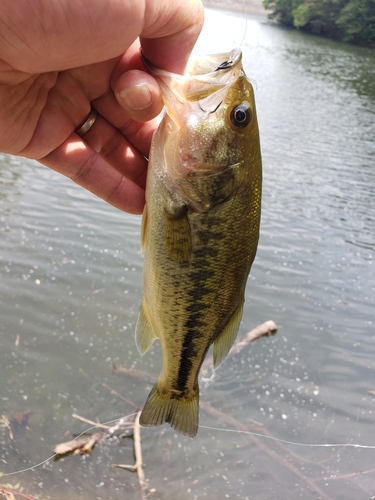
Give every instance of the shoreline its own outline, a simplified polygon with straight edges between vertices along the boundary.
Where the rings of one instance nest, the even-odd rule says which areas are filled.
[[[214,8],[219,9],[231,11],[238,12],[245,14],[245,11],[247,14],[260,15],[266,17],[270,11],[269,11],[264,8],[261,0],[252,0],[251,2],[245,1],[245,6],[242,0],[202,0],[204,7]],[[246,11],[245,9],[246,5]]]

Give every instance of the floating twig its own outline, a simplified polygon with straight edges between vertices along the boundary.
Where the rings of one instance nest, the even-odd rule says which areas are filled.
[[[110,426],[102,424],[98,422],[95,422],[91,420],[87,419],[76,414],[72,414],[72,417],[88,424],[95,427],[108,430],[111,428]]]
[[[112,467],[120,468],[134,472],[137,472],[138,480],[140,488],[141,496],[142,500],[145,500],[147,495],[146,496],[147,484],[145,479],[144,470],[144,466],[142,456],[140,427],[139,418],[142,411],[138,411],[133,426],[133,430],[134,452],[135,461],[134,465],[112,464]]]
[[[7,488],[0,487],[0,500],[2,497],[6,500],[15,500],[15,498],[13,492]]]
[[[9,484],[9,488],[3,485],[4,486],[0,486],[0,500],[3,496],[6,500],[16,500],[16,497],[23,498],[27,500],[34,500],[34,498],[27,495],[18,491],[13,487],[12,488]]]
[[[7,429],[8,431],[9,436],[10,440],[13,440],[14,438],[13,433],[11,428],[10,423],[8,419],[5,415],[1,415],[0,420],[0,427],[3,427]]]
[[[78,454],[88,454],[92,451],[96,444],[103,440],[106,434],[104,431],[99,431],[91,435],[87,435],[81,436],[77,439],[59,444],[53,449],[54,453],[58,456],[66,455],[71,453]]]
[[[90,435],[83,435],[73,440],[59,444],[55,447],[54,452],[57,456],[65,455],[70,453],[79,454],[89,454],[95,446],[112,436],[118,431],[121,430],[133,428],[135,422],[128,422],[126,417],[120,418],[115,425],[111,426],[106,425],[95,422],[73,413],[73,417],[94,427],[105,429]]]

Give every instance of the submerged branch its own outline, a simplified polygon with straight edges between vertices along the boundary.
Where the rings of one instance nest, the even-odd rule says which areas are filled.
[[[130,400],[126,398],[120,394],[115,390],[106,384],[106,383],[102,383],[102,386],[108,390],[113,395],[114,395],[123,401],[124,401],[134,408],[138,409],[138,406],[136,405]]]
[[[375,469],[373,467],[373,469],[354,472],[353,473],[343,474],[342,475],[336,474],[329,476],[319,477],[314,480],[318,481],[326,481],[341,480],[345,480],[355,478],[362,475],[372,474],[375,473]]]
[[[134,369],[129,369],[120,365],[113,363],[112,368],[112,373],[117,376],[127,377],[130,376],[148,383],[154,383],[155,381],[154,377],[146,372],[140,370]]]
[[[133,428],[134,454],[135,461],[134,465],[118,464],[114,464],[111,466],[135,472],[137,472],[139,486],[142,500],[146,500],[148,487],[145,478],[141,444],[141,427],[139,421],[141,411],[138,409],[134,422],[126,422],[127,417],[122,418],[113,426],[104,425],[73,413],[73,417],[93,427],[102,429],[90,435],[84,435],[70,441],[59,444],[55,447],[54,452],[59,456],[74,453],[88,454],[93,450],[94,446],[103,442],[118,431]],[[255,340],[263,336],[275,334],[277,330],[277,325],[272,321],[267,321],[252,330],[238,340],[233,346],[228,355],[230,357],[238,353],[245,347]],[[133,377],[137,379],[151,383],[155,381],[153,376],[143,371],[132,369],[128,369],[119,365],[113,364],[112,370],[114,374],[118,376]],[[136,407],[133,402],[127,399],[103,382],[102,386],[108,390],[114,395],[134,407]],[[207,367],[212,366],[212,358],[209,358],[205,363]],[[202,408],[207,410],[207,405],[201,404]],[[260,431],[264,431],[263,427]]]
[[[308,486],[310,490],[318,494],[320,499],[325,500],[333,500],[328,495],[315,484],[313,480],[305,476],[291,463],[286,459],[285,455],[282,457],[259,439],[259,438],[251,434],[246,434],[247,437],[260,449],[270,457],[285,468]],[[247,426],[233,417],[227,415],[208,404],[201,401],[200,407],[207,413],[215,418],[220,420],[227,424],[232,428],[241,431],[249,432],[249,430]]]
[[[331,500],[331,498],[315,484],[313,480],[304,476],[302,472],[285,458],[285,452],[296,458],[301,458],[297,454],[291,453],[280,443],[283,448],[284,455],[281,456],[258,438],[250,434],[247,434],[248,438],[260,449],[279,464],[281,465],[300,480],[304,482],[310,490],[318,494],[322,500]],[[253,341],[263,336],[269,336],[275,334],[277,330],[277,325],[272,321],[267,321],[252,330],[238,340],[233,346],[227,357],[231,357],[239,353]],[[201,409],[213,417],[226,423],[236,430],[249,432],[249,427],[235,419],[217,410],[201,400],[200,405]],[[113,367],[113,371],[116,375],[123,376],[130,376],[151,383],[155,382],[154,377],[143,371],[127,369],[117,365]],[[272,437],[262,424],[254,422],[253,431],[261,433],[267,436]],[[211,367],[213,362],[212,358],[208,358],[203,365],[206,369]],[[129,470],[135,470],[135,466],[122,466]]]

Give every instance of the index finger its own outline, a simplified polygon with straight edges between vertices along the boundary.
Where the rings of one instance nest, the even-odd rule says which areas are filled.
[[[176,73],[183,73],[192,50],[202,28],[204,19],[204,12],[201,0],[182,0],[181,2],[173,0],[166,2],[148,2],[148,9],[146,12],[146,19],[145,26],[140,36],[141,46],[146,58],[158,67]]]
[[[203,7],[200,0],[90,0],[55,2],[21,0],[17,2],[0,1],[1,28],[0,33],[0,58],[14,68],[31,74],[63,70],[113,59],[123,54],[140,35],[145,39],[144,49],[148,59],[158,66],[174,72],[182,71],[201,29],[203,21]]]

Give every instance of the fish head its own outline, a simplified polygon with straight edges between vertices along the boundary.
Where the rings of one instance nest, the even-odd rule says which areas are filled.
[[[185,75],[177,75],[152,67],[148,67],[161,86],[165,105],[164,126],[164,139],[163,164],[170,178],[183,197],[189,200],[196,209],[205,210],[226,198],[239,186],[249,172],[248,158],[252,151],[260,151],[258,126],[257,122],[253,86],[247,78],[242,65],[242,55],[240,49],[228,53],[199,58],[191,59]]]

